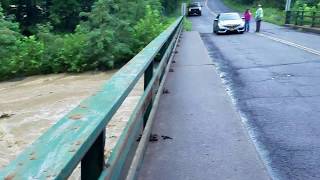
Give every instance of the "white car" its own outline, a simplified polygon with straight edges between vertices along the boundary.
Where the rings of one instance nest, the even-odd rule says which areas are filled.
[[[213,26],[213,32],[217,34],[224,33],[232,32],[243,33],[245,30],[245,26],[244,28],[245,23],[238,13],[220,13],[216,18],[214,21]]]
[[[201,16],[202,12],[202,6],[200,2],[194,2],[190,4],[189,3],[187,10],[188,8],[188,16],[194,15],[198,15]]]

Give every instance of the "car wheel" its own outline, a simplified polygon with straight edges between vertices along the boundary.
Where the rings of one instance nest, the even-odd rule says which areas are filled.
[[[203,14],[200,12],[199,15],[200,16]]]
[[[222,33],[219,33],[219,28],[216,29],[216,34],[219,35]]]

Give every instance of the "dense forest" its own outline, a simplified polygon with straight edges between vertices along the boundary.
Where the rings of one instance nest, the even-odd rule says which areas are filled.
[[[168,17],[173,17],[179,8],[180,0],[66,0],[0,0],[0,80],[16,77],[38,74],[69,72],[80,72],[88,70],[104,70],[119,67],[129,60],[143,47],[168,26],[175,19]]]

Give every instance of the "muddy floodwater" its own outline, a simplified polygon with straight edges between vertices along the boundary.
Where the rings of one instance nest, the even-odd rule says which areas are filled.
[[[72,75],[68,74],[64,74],[37,76],[30,77],[23,80],[4,82],[0,82],[0,170],[4,167],[29,145],[39,137],[43,133],[76,106],[84,99],[100,89],[100,87],[117,71],[109,71],[111,72],[88,73]],[[142,79],[140,81],[108,125],[107,128],[106,146],[105,150],[106,156],[111,151],[126,124],[131,113],[138,101],[143,91]]]

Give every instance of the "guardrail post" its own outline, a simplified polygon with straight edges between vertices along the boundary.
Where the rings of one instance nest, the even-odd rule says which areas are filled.
[[[187,8],[186,3],[182,3],[181,6],[181,15],[184,16],[186,15],[186,6]]]
[[[164,43],[163,47],[161,48],[157,56],[154,60],[154,62],[160,62],[163,56],[164,55],[169,44],[170,43],[167,43],[171,41],[166,41],[168,42]]]
[[[103,131],[98,137],[94,143],[88,151],[84,157],[81,162],[81,179],[83,180],[87,180],[98,179],[100,176],[104,166],[105,162],[104,156],[105,138],[105,130],[103,130]]]
[[[286,11],[286,17],[285,24],[290,24],[291,18],[291,11]]]
[[[144,74],[144,89],[146,89],[150,82],[153,76],[154,66],[154,60],[152,60],[150,64],[146,70]],[[152,100],[151,100],[149,105],[148,106],[144,115],[144,128],[146,124],[150,113],[152,108],[153,100],[153,94],[152,95]],[[151,89],[152,93],[153,93],[153,89],[152,91]]]
[[[295,25],[298,25],[299,11],[296,11],[295,21]]]
[[[300,19],[300,25],[303,26],[304,24],[304,11],[302,11]]]
[[[316,11],[312,12],[312,20],[311,27],[314,27],[315,25],[316,12],[314,12]]]

